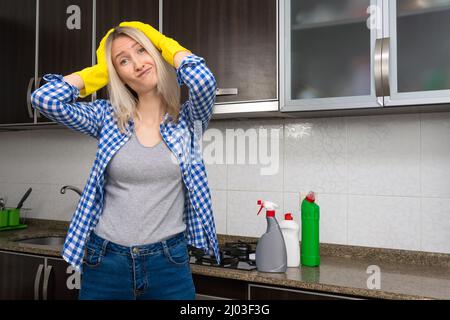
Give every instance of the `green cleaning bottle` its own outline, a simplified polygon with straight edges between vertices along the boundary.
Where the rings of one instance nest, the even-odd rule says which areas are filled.
[[[319,207],[315,202],[315,194],[311,190],[302,202],[301,207],[301,224],[302,222],[301,231],[301,265],[313,267],[320,265],[319,238],[319,221],[320,211]]]

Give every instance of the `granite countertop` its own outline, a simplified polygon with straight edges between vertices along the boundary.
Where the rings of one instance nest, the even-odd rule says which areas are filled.
[[[246,271],[196,265],[190,264],[193,274],[232,279],[255,283],[348,296],[388,299],[450,299],[450,255],[445,254],[361,247],[326,244],[321,244],[321,267],[313,268],[308,267],[288,268],[287,273],[277,274],[264,273],[256,271]],[[17,243],[13,240],[45,236],[65,236],[68,228],[68,222],[32,219],[27,219],[28,228],[24,229],[5,231],[0,231],[0,250],[11,251],[61,257],[59,250]],[[368,281],[372,274],[367,272],[369,266],[375,266],[380,267],[380,289],[368,289]],[[237,239],[255,241],[255,238],[219,235],[219,242],[236,241]]]

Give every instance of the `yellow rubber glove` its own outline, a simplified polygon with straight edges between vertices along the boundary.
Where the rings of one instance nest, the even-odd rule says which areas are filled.
[[[124,27],[132,27],[138,29],[144,33],[158,50],[161,51],[163,57],[168,63],[174,67],[174,57],[176,53],[181,51],[185,51],[192,52],[181,46],[178,42],[171,38],[167,37],[162,34],[157,30],[151,26],[147,24],[137,21],[133,21],[129,22],[123,22],[118,25]]]
[[[97,64],[93,66],[84,69],[74,73],[79,75],[83,79],[84,83],[84,88],[80,90],[80,97],[84,98],[89,95],[105,86],[108,82],[108,70],[106,60],[105,50],[105,46],[106,40],[110,34],[115,30],[112,27],[102,39],[96,51],[97,60]]]

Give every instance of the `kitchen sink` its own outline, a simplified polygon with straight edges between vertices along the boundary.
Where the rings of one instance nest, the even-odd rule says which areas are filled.
[[[22,244],[35,246],[52,248],[61,249],[63,245],[65,240],[65,236],[48,236],[44,237],[39,237],[23,239],[15,240],[15,242]]]

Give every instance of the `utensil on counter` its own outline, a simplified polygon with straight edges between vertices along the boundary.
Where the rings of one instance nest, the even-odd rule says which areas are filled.
[[[5,202],[3,198],[0,198],[0,228],[6,227],[8,224],[8,212],[5,208]]]
[[[28,197],[30,194],[32,190],[32,188],[30,187],[19,202],[16,208],[16,209],[20,209],[25,201]]]

